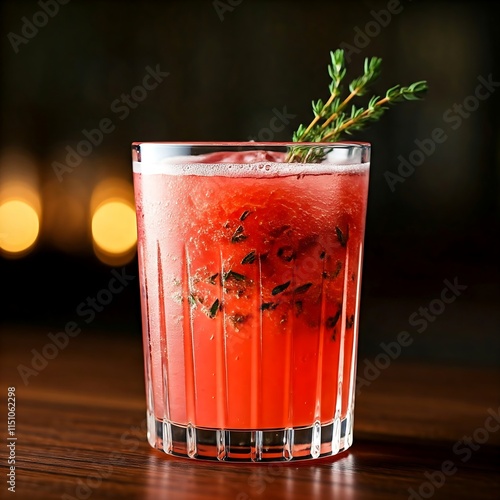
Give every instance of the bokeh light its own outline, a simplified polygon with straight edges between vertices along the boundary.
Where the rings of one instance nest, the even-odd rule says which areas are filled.
[[[92,236],[95,243],[101,250],[114,254],[122,254],[128,252],[135,244],[137,239],[136,226],[136,218],[134,208],[124,200],[118,199],[113,199],[104,202],[97,208],[92,217]]]
[[[37,239],[39,234],[40,222],[38,214],[35,208],[25,201],[20,199],[11,199],[0,204],[0,248],[5,252],[14,256],[22,256],[33,246]]]
[[[31,156],[22,151],[12,149],[3,151],[0,155],[0,252],[2,256],[14,258],[22,257],[32,250],[40,236],[41,216],[41,207],[38,180],[37,166]]]
[[[116,178],[107,178],[96,186],[92,194],[91,205],[91,234],[95,253],[100,260],[109,265],[121,265],[130,261],[135,254],[137,237],[136,218],[132,185],[122,179]]]

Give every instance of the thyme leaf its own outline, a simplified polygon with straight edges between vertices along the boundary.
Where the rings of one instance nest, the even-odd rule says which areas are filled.
[[[384,97],[376,96],[371,97],[366,107],[359,107],[351,102],[356,98],[366,95],[381,74],[382,59],[378,57],[365,58],[363,75],[352,80],[348,87],[349,93],[342,99],[343,89],[343,81],[347,71],[344,50],[339,49],[330,53],[331,63],[328,67],[328,71],[331,81],[329,88],[330,95],[326,103],[321,99],[312,102],[313,113],[314,117],[307,127],[301,124],[293,135],[293,142],[338,142],[345,134],[350,135],[354,132],[364,129],[367,125],[380,119],[389,106],[404,101],[409,101],[421,99],[428,89],[427,81],[418,81],[407,86],[396,85],[387,90]],[[313,148],[297,146],[291,148],[287,156],[286,162],[320,162],[327,152],[323,147]]]
[[[341,313],[341,309],[339,307],[339,309],[334,316],[331,316],[327,318],[325,326],[330,329],[333,329],[337,323],[340,317]]]
[[[274,310],[278,305],[278,303],[276,302],[267,302],[262,304],[260,309],[263,311],[266,310]]]
[[[271,294],[274,296],[286,290],[289,286],[291,282],[292,281],[288,281],[284,283],[275,287],[272,291]]]
[[[338,241],[339,241],[342,247],[345,247],[347,243],[349,234],[348,227],[345,233],[337,226],[336,225],[335,229]]]
[[[310,283],[307,283],[298,287],[294,290],[294,294],[302,294],[308,291],[309,289],[312,285],[312,283],[308,282]]]
[[[231,242],[233,243],[237,243],[245,240],[247,237],[244,233],[244,229],[242,225],[241,225],[239,226],[238,226],[231,238]]]
[[[208,312],[208,314],[209,318],[214,319],[217,313],[220,309],[220,303],[219,299],[216,299],[210,308]]]
[[[214,274],[208,278],[208,282],[213,285],[217,284],[216,283],[216,280],[219,275],[219,273],[216,273]]]
[[[225,282],[231,279],[235,279],[233,280],[244,282],[247,278],[243,275],[232,270],[231,270],[223,274],[223,281]]]
[[[255,261],[256,257],[256,252],[253,250],[242,259],[241,264],[251,264]]]

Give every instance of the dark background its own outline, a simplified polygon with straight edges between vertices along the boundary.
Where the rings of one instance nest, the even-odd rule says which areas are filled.
[[[2,291],[0,327],[35,325],[44,333],[60,331],[68,321],[77,320],[76,306],[108,285],[112,268],[95,257],[88,229],[89,196],[96,181],[112,174],[132,183],[130,142],[161,140],[175,141],[246,140],[269,126],[275,108],[296,115],[273,140],[288,140],[299,124],[311,120],[310,100],[328,97],[328,52],[348,43],[353,49],[349,75],[360,73],[365,57],[380,56],[384,60],[382,77],[373,90],[380,94],[396,83],[406,84],[426,78],[431,89],[424,101],[403,103],[390,110],[379,123],[353,137],[373,144],[366,240],[360,339],[360,356],[372,356],[380,351],[379,343],[392,341],[400,331],[406,330],[415,338],[401,358],[462,365],[500,363],[498,236],[500,177],[499,87],[458,119],[458,104],[474,105],[473,95],[481,77],[500,82],[498,25],[490,2],[439,2],[402,0],[385,27],[373,25],[374,14],[399,3],[382,1],[225,1],[227,9],[219,15],[213,1],[105,1],[99,2],[70,0],[37,34],[14,50],[8,33],[21,34],[24,16],[31,20],[41,5],[30,1],[5,1],[1,3],[0,156],[13,148],[29,156],[36,165],[42,205],[42,229],[35,248],[23,258],[0,257]],[[82,331],[98,330],[110,335],[141,335],[138,284],[136,279]],[[65,148],[83,139],[82,130],[96,128],[103,118],[110,118],[116,126],[78,167],[51,191],[56,178],[51,163],[64,160]],[[170,75],[123,119],[111,109],[112,102],[141,82],[147,67],[157,67]],[[446,278],[468,288],[420,333],[409,322],[409,315],[439,298]],[[443,129],[446,137],[392,192],[386,178],[387,172],[397,173],[400,155],[407,160],[418,147],[415,141],[430,138],[437,127]],[[86,214],[80,226],[73,227],[68,218],[68,199],[78,202]],[[128,274],[138,276],[135,255],[125,265]],[[2,349],[8,349],[8,338],[2,334]],[[368,33],[368,42],[361,40],[360,32]]]

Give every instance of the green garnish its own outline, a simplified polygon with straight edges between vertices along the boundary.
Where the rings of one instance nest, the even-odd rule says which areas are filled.
[[[408,86],[396,85],[387,90],[384,97],[376,96],[371,97],[366,107],[358,107],[353,104],[347,109],[353,98],[366,95],[370,88],[380,75],[382,58],[374,57],[365,59],[363,75],[353,80],[349,85],[349,93],[345,98],[341,98],[343,90],[342,82],[347,72],[344,53],[342,48],[330,53],[331,57],[331,63],[328,67],[328,71],[332,80],[329,86],[330,96],[325,103],[320,99],[312,102],[314,118],[307,127],[301,124],[293,135],[293,142],[335,142],[341,140],[344,134],[349,135],[366,127],[369,123],[378,121],[390,105],[407,100],[420,100],[428,88],[426,81],[418,81]],[[311,148],[302,148],[298,146],[291,149],[288,154],[286,162],[311,162],[320,161],[324,155],[324,151]]]
[[[219,275],[219,273],[216,273],[214,274],[208,278],[208,282],[213,285],[217,284],[216,283],[216,280]]]
[[[280,293],[281,293],[288,288],[291,282],[289,281],[275,287],[272,291],[271,294],[274,296]]]
[[[348,239],[348,229],[344,232],[337,226],[336,225],[335,229],[338,241],[339,241],[342,247],[345,247],[347,243]]]
[[[225,282],[231,279],[233,279],[237,281],[241,281],[241,282],[246,280],[246,277],[243,275],[234,271],[231,270],[223,274],[223,282]]]
[[[267,303],[262,303],[261,308],[262,311],[267,310],[274,310],[278,305],[278,303],[270,302],[265,302]]]
[[[247,210],[243,212],[239,219],[241,220],[239,221],[244,221],[248,216],[249,214],[250,216],[251,211]]]
[[[256,252],[253,250],[242,259],[241,264],[251,264],[255,261],[256,257]]]
[[[238,226],[233,235],[231,239],[232,244],[233,243],[237,243],[242,241],[246,239],[248,237],[247,236],[243,234],[244,230],[243,226],[239,225],[241,226]]]
[[[341,309],[339,309],[334,316],[331,316],[327,318],[325,326],[330,329],[334,328],[338,321],[340,317],[341,313]]]
[[[312,285],[312,283],[308,282],[310,283],[307,283],[298,287],[294,290],[294,294],[301,294],[307,292],[307,291]]]
[[[334,273],[330,273],[326,271],[324,271],[322,273],[322,277],[325,279],[335,279],[339,274],[342,268],[342,261],[338,260],[340,261],[337,261],[336,266],[333,272]]]
[[[338,260],[336,264],[336,267],[332,276],[332,278],[336,278],[339,274],[342,268],[342,261]]]
[[[210,308],[208,312],[208,314],[209,318],[213,319],[216,315],[220,308],[220,303],[219,299],[216,299]]]

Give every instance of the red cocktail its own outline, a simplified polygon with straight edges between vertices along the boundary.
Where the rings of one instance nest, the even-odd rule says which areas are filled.
[[[133,144],[135,189],[138,221],[138,249],[141,284],[150,444],[171,454],[196,458],[227,460],[288,460],[332,455],[351,446],[363,240],[368,186],[370,145],[364,143],[310,144],[314,163],[286,163],[287,152],[298,144],[199,144],[141,143]]]

